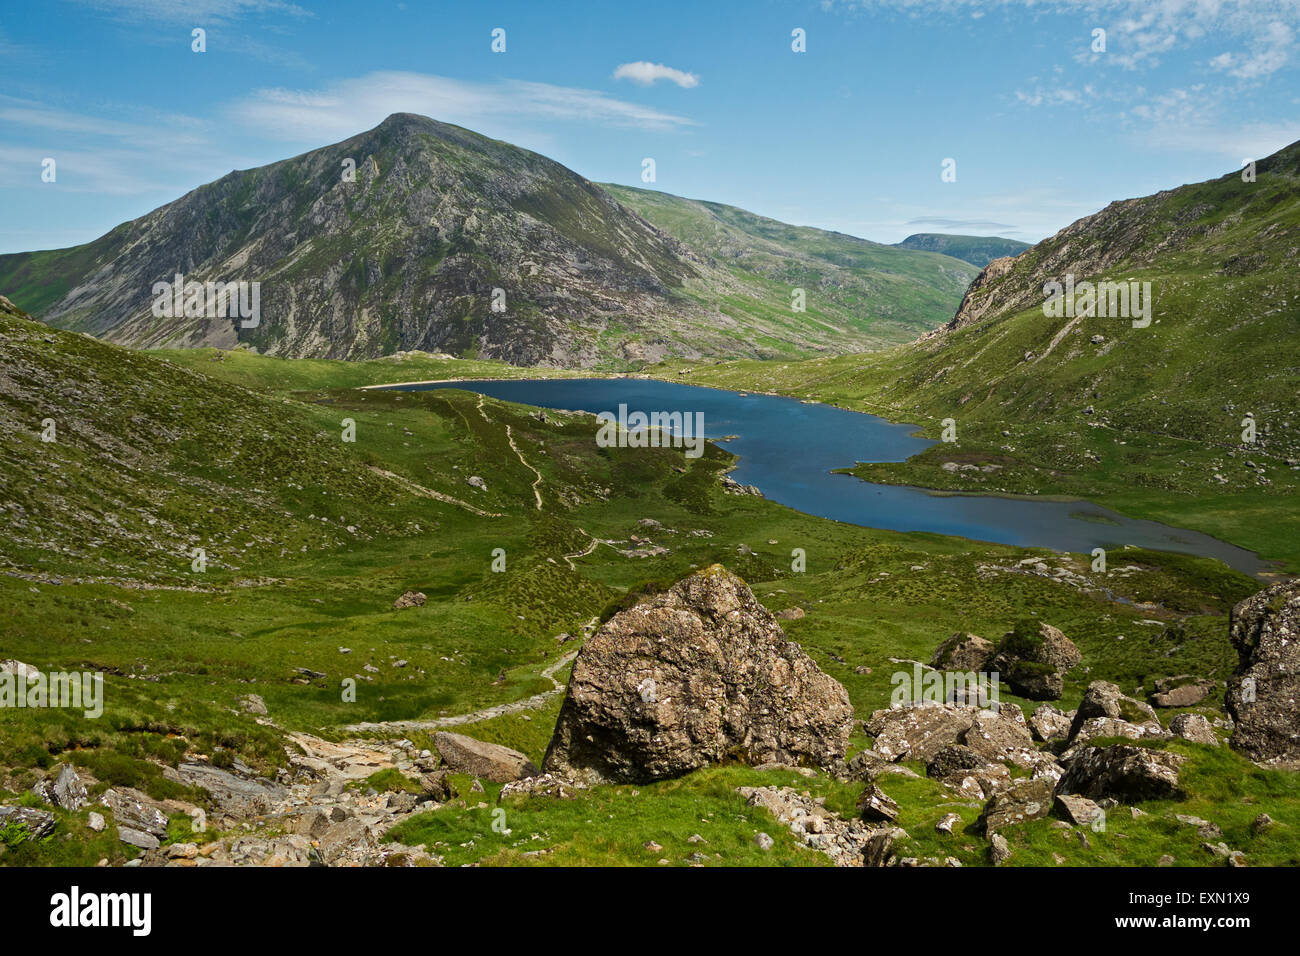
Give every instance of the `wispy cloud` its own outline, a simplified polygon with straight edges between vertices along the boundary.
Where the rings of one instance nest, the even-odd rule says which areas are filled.
[[[1158,66],[1166,54],[1198,44],[1218,42],[1235,46],[1215,56],[1208,65],[1243,78],[1258,78],[1273,73],[1290,63],[1295,44],[1295,31],[1300,28],[1300,4],[1293,0],[821,0],[823,10],[853,14],[879,12],[903,14],[915,18],[951,18],[964,15],[978,18],[995,10],[1018,16],[1068,16],[1087,21],[1087,26],[1107,29],[1107,52],[1104,59],[1128,70]],[[1091,38],[1089,31],[1079,31],[1080,57],[1095,62],[1103,57],[1088,51]]]
[[[230,117],[271,139],[291,140],[320,139],[336,140],[368,128],[395,112],[412,112],[481,130],[487,121],[545,119],[664,131],[697,125],[687,118],[611,97],[599,91],[517,80],[475,82],[413,72],[382,71],[342,80],[315,90],[261,89],[236,102],[228,110]]]
[[[82,5],[119,18],[139,21],[197,25],[232,22],[251,15],[286,14],[296,16],[310,16],[309,12],[302,7],[284,0],[76,0]]]
[[[983,232],[1018,231],[1017,225],[990,220],[942,218],[938,217],[923,217],[907,220],[906,225],[913,226],[927,226],[944,229],[973,230]]]
[[[613,79],[625,79],[642,86],[649,86],[662,79],[673,83],[683,88],[694,88],[700,83],[697,75],[660,64],[655,64],[644,60],[622,64],[616,68],[613,74]]]

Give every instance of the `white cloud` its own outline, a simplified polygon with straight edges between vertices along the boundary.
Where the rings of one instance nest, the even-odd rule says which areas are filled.
[[[475,82],[412,72],[384,71],[338,81],[320,90],[261,89],[232,105],[228,111],[233,118],[270,139],[335,141],[372,127],[394,112],[414,112],[481,131],[490,124],[539,118],[662,131],[697,125],[687,118],[613,98],[598,91],[517,80]]]
[[[79,0],[82,4],[120,18],[135,21],[177,23],[200,25],[229,22],[251,15],[270,14],[311,15],[304,8],[284,0]]]
[[[1158,66],[1164,55],[1212,39],[1241,45],[1239,50],[1218,54],[1212,62],[1242,79],[1252,79],[1268,75],[1288,64],[1296,29],[1300,29],[1300,4],[1295,0],[822,0],[823,9],[851,14],[876,11],[900,13],[917,18],[932,17],[950,19],[959,14],[979,15],[994,10],[1020,17],[1049,15],[1068,16],[1108,30],[1108,52],[1101,56],[1089,54],[1090,30],[1079,30],[1078,44],[1081,58],[1089,61],[1106,60],[1128,69]]]
[[[1237,78],[1247,80],[1257,79],[1268,75],[1284,67],[1289,59],[1289,51],[1294,42],[1294,31],[1280,20],[1269,23],[1263,34],[1256,38],[1249,53],[1239,54],[1225,52],[1211,59],[1210,64],[1213,69],[1224,71]]]
[[[661,79],[670,81],[683,88],[694,88],[700,83],[697,75],[666,66],[645,61],[639,61],[622,64],[616,68],[613,74],[613,79],[626,79],[643,86],[649,86]]]

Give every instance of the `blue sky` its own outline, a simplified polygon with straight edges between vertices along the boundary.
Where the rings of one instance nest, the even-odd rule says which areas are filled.
[[[7,0],[0,14],[0,252],[65,246],[89,240],[231,170],[259,165],[345,138],[400,110],[422,113],[542,152],[592,180],[641,185],[642,158],[656,160],[655,189],[737,205],[776,218],[892,243],[915,231],[999,234],[1034,242],[1112,201],[1218,175],[1300,138],[1300,0],[907,0],[602,3],[285,2],[281,0]],[[206,29],[206,53],[191,51],[194,27]],[[56,159],[56,182],[41,181],[42,159]],[[806,53],[791,51],[793,29],[806,31]],[[941,181],[941,163],[956,159],[956,182]],[[490,49],[495,27],[506,30],[505,53]],[[1096,28],[1106,29],[1106,52],[1091,51]]]

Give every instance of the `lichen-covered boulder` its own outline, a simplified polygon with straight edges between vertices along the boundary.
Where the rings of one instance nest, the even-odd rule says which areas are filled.
[[[580,650],[542,769],[584,783],[646,781],[679,775],[704,766],[729,760],[827,766],[843,758],[853,720],[846,690],[785,636],[775,619],[740,578],[715,564],[610,619]]]

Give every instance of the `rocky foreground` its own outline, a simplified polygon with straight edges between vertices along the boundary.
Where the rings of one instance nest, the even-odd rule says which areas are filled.
[[[111,821],[120,840],[144,851],[127,865],[164,866],[258,865],[441,865],[425,848],[384,841],[388,830],[414,815],[484,791],[481,781],[504,784],[498,799],[570,800],[587,787],[678,777],[714,763],[739,762],[862,785],[855,816],[837,814],[796,786],[742,787],[739,794],[810,849],[843,866],[960,865],[954,857],[910,857],[889,781],[924,774],[942,785],[954,804],[982,807],[963,837],[986,841],[994,865],[1011,860],[1008,829],[1041,818],[1083,843],[1105,826],[1107,814],[1143,815],[1142,802],[1181,798],[1185,755],[1150,745],[1175,740],[1216,748],[1230,729],[1229,745],[1265,765],[1300,768],[1300,735],[1295,700],[1300,661],[1300,582],[1275,585],[1236,606],[1230,626],[1241,665],[1228,690],[1226,719],[1182,712],[1164,724],[1153,704],[1126,695],[1113,683],[1094,680],[1073,712],[1043,701],[1027,719],[1018,706],[955,699],[904,704],[876,711],[861,724],[872,745],[845,760],[853,718],[846,692],[791,641],[740,578],[715,565],[610,618],[580,650],[550,746],[541,769],[514,750],[446,731],[433,735],[434,749],[420,751],[408,740],[329,741],[299,732],[285,735],[290,765],[274,779],[260,778],[238,761],[224,769],[197,761],[163,769],[165,777],[208,794],[208,808],[152,797],[129,787],[98,788],[86,772],[61,764],[33,789],[51,808],[0,806],[0,826],[38,838],[53,830],[56,810],[92,809],[89,826],[102,831]],[[965,633],[940,643],[928,671],[996,666],[1018,675],[1024,696],[1054,699],[1062,675],[1081,663],[1077,649],[1061,631],[1046,624],[1013,630],[997,644]],[[1195,828],[1205,853],[1229,865],[1249,864],[1211,821],[1176,813],[1175,824]],[[1210,683],[1190,678],[1156,689],[1156,706],[1179,706],[1206,699]],[[215,836],[205,842],[168,842],[169,816],[189,815],[195,832]],[[400,774],[411,786],[382,794],[364,783],[383,770]],[[948,813],[937,824],[938,832],[952,835],[960,814]],[[456,793],[453,774],[474,778],[468,793]],[[773,838],[760,831],[754,840],[766,850]],[[5,660],[0,667],[11,673],[27,665]],[[1258,815],[1255,829],[1273,826],[1266,813]]]

